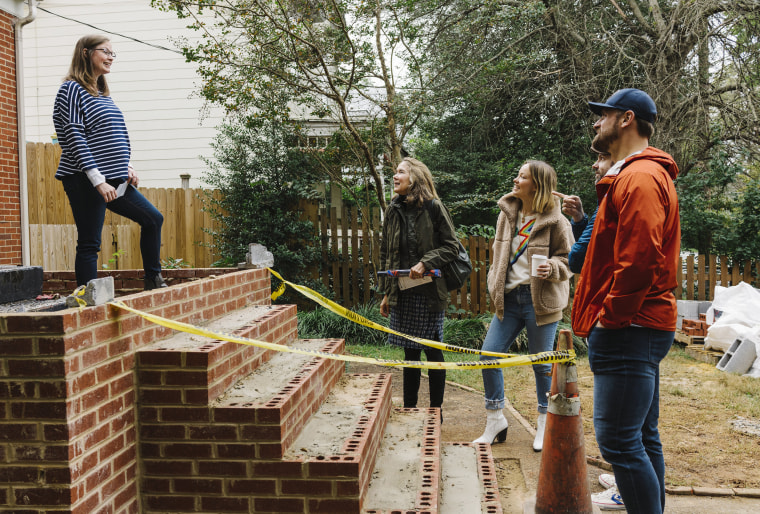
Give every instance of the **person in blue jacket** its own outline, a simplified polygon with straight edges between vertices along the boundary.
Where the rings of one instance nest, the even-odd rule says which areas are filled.
[[[578,196],[570,195],[563,196],[562,208],[562,212],[571,217],[571,224],[573,235],[576,241],[573,245],[568,256],[568,263],[570,270],[574,273],[580,273],[584,263],[587,249],[590,240],[597,211],[596,209],[591,217],[584,213],[581,200]],[[609,153],[598,152],[592,145],[591,150],[597,153],[597,161],[591,166],[595,173],[595,184],[606,174],[613,164]]]

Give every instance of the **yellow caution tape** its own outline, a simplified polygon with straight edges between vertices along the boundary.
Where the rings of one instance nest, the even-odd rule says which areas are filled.
[[[268,268],[271,273],[282,282],[280,289],[286,284],[295,289],[305,296],[334,313],[360,325],[370,328],[399,336],[423,345],[451,352],[473,354],[497,357],[498,358],[515,357],[517,354],[509,354],[485,351],[451,345],[432,340],[416,337],[399,332],[374,322],[326,298],[315,291],[307,287],[289,282],[283,278],[276,272],[270,268]],[[276,298],[273,293],[272,300]]]
[[[110,305],[136,314],[151,322],[174,330],[205,337],[277,351],[307,355],[349,362],[359,362],[390,367],[406,367],[428,369],[475,369],[494,368],[570,361],[575,358],[575,351],[556,351],[524,356],[513,356],[508,358],[471,362],[444,362],[412,361],[381,359],[357,356],[352,356],[286,346],[212,331],[181,322],[171,320],[135,309],[119,301],[112,301]]]
[[[88,305],[83,298],[86,289],[86,285],[80,285],[72,292],[71,296],[76,300],[79,305],[80,310]]]

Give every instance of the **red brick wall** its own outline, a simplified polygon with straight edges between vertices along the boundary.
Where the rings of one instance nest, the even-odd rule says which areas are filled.
[[[12,24],[13,16],[0,9],[0,264],[22,265],[21,248],[20,203],[18,157],[18,143],[16,97],[15,38]]]
[[[118,514],[139,512],[138,486],[139,482],[135,377],[136,352],[152,342],[169,336],[173,331],[152,324],[135,315],[107,305],[81,309],[70,309],[56,313],[19,313],[0,316],[0,510],[85,513],[106,512]],[[249,270],[124,297],[123,301],[132,307],[172,319],[192,323],[213,319],[249,304],[268,305],[270,292],[268,270]],[[286,328],[273,325],[266,330],[279,343],[295,336],[294,313],[292,323]],[[217,373],[220,390],[240,375]],[[235,353],[254,351],[251,347],[240,348],[230,343],[227,349],[219,348],[216,352]]]

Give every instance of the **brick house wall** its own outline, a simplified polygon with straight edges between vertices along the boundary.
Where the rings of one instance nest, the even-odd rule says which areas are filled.
[[[21,227],[18,146],[18,137],[16,87],[15,40],[12,15],[0,9],[0,265],[22,265],[21,244]]]

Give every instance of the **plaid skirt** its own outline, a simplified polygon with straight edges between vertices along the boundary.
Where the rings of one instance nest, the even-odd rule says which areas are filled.
[[[389,327],[396,331],[413,336],[443,342],[443,335],[444,311],[430,312],[426,296],[417,294],[400,294],[396,306],[390,308],[390,316]],[[388,343],[394,345],[412,349],[426,349],[427,347],[405,338],[389,333]]]

